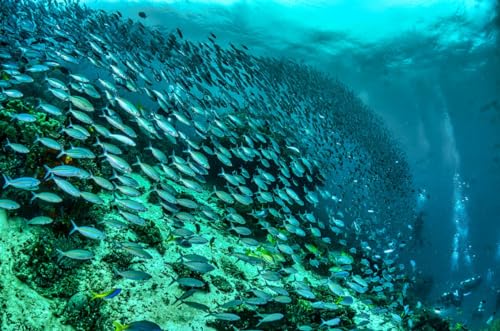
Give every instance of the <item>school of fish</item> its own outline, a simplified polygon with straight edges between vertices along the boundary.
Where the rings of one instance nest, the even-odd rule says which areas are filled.
[[[219,45],[213,33],[203,42],[188,41],[179,29],[165,31],[113,13],[88,9],[74,2],[6,0],[0,5],[0,92],[1,118],[19,133],[29,126],[41,128],[34,136],[0,134],[3,149],[1,161],[15,158],[17,166],[0,170],[3,178],[0,208],[26,218],[31,232],[41,227],[52,228],[79,245],[71,247],[54,247],[54,264],[75,263],[74,269],[96,259],[103,260],[94,247],[112,239],[111,249],[129,254],[139,261],[157,259],[158,251],[123,234],[158,226],[160,219],[168,228],[169,240],[162,245],[176,246],[176,263],[190,275],[168,275],[184,293],[173,302],[195,309],[222,330],[230,326],[244,330],[340,330],[369,329],[370,316],[364,312],[349,317],[345,310],[359,301],[374,306],[374,296],[386,303],[375,309],[389,323],[411,328],[413,312],[405,296],[410,282],[405,266],[398,263],[398,251],[405,248],[407,236],[401,226],[412,214],[411,180],[404,155],[380,122],[346,87],[313,69],[285,60],[251,56],[246,46]],[[216,238],[203,232],[209,227],[238,242],[222,254],[258,273],[250,282],[253,288],[216,307],[190,298],[208,287],[206,275],[220,268],[215,258],[202,255],[206,249],[217,252]],[[155,272],[139,267],[122,268],[110,263],[115,276],[134,282],[155,282]],[[161,330],[160,322],[122,316],[126,323],[114,322],[115,330]],[[299,301],[308,301],[313,310],[309,323],[294,325],[287,307]],[[315,276],[335,300],[324,302],[315,287],[298,274],[305,272]],[[92,299],[117,300],[124,289],[115,287],[92,295]],[[93,209],[114,215],[97,220],[85,214]],[[42,128],[41,123],[52,119],[61,124],[51,131]],[[162,212],[156,221],[145,216],[153,206]],[[27,104],[24,111],[11,111]],[[238,314],[244,305],[246,314]]]

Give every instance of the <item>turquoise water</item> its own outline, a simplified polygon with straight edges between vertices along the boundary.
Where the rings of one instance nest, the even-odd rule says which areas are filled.
[[[0,139],[4,148],[0,156],[0,171],[4,176],[0,207],[0,269],[4,276],[0,282],[1,330],[68,330],[248,330],[384,330],[459,329],[482,330],[494,324],[500,304],[499,284],[500,236],[498,193],[500,186],[498,2],[492,1],[158,1],[4,2],[2,6]]]

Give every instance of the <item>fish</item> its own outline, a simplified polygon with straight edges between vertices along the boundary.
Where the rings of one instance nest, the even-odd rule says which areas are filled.
[[[12,89],[8,89],[6,90],[2,90],[1,93],[6,95],[7,97],[14,98],[19,99],[17,98],[22,98],[24,95],[21,91]]]
[[[87,171],[83,169],[69,165],[65,165],[57,166],[53,168],[51,168],[46,165],[44,165],[46,172],[44,179],[50,178],[53,175],[60,177],[74,177],[82,179],[86,179],[90,177],[90,173]]]
[[[94,258],[94,254],[90,251],[83,249],[76,249],[65,251],[65,252],[59,249],[55,249],[59,255],[58,261],[59,260],[64,257],[69,258],[75,260],[87,260],[92,259]]]
[[[73,106],[81,110],[88,112],[94,112],[95,110],[94,106],[85,98],[80,96],[73,96],[73,95],[68,97]]]
[[[242,318],[238,315],[233,313],[212,313],[208,315],[211,316],[218,320],[229,321],[238,321]]]
[[[45,146],[51,149],[58,151],[62,149],[62,147],[60,143],[55,140],[51,138],[45,137],[40,137],[37,133],[34,143],[38,143],[39,142]]]
[[[137,281],[145,281],[151,279],[152,277],[151,275],[143,271],[137,270],[125,270],[121,271],[115,270],[115,273],[120,276],[126,279]]]
[[[28,154],[30,151],[30,149],[24,145],[19,143],[11,143],[7,137],[5,147],[7,147],[18,153],[23,154]]]
[[[62,147],[60,153],[55,158],[59,158],[63,156],[68,156],[74,159],[93,159],[96,157],[94,153],[90,150],[86,148],[80,147],[75,147],[71,146],[71,148],[65,151]]]
[[[81,191],[80,192],[80,197],[87,201],[88,202],[99,205],[101,205],[105,204],[104,200],[98,196],[98,195],[91,192]]]
[[[16,120],[21,122],[32,123],[37,121],[37,119],[34,115],[26,113],[18,113],[14,114],[10,114],[11,120]]]
[[[40,102],[37,108],[39,108],[43,111],[50,115],[56,116],[60,116],[64,114],[63,113],[61,109],[54,105],[42,102]]]
[[[29,220],[27,224],[30,225],[47,225],[53,223],[54,220],[50,217],[46,216],[37,216]]]
[[[134,256],[146,259],[151,259],[153,258],[150,253],[149,253],[139,245],[134,243],[123,243],[119,244],[119,246],[126,251]]]
[[[182,278],[175,279],[171,282],[176,282],[181,286],[187,287],[200,288],[205,286],[206,285],[203,281],[193,278],[184,278],[180,277]]]
[[[69,231],[69,235],[71,235],[75,232],[78,232],[85,237],[96,240],[103,240],[107,237],[106,236],[103,232],[95,228],[86,226],[78,226],[73,222],[75,221],[71,220],[72,228],[70,232]]]
[[[162,331],[161,327],[157,324],[153,322],[145,320],[139,320],[141,321],[136,321],[126,324],[121,324],[120,322],[116,321],[113,322],[114,328],[115,326],[115,331]]]
[[[64,200],[61,197],[54,193],[50,192],[38,192],[40,193],[31,192],[32,196],[30,203],[32,203],[35,199],[39,199],[50,203],[60,203]]]
[[[80,190],[74,186],[74,185],[67,181],[61,178],[59,178],[51,174],[49,178],[49,179],[54,181],[59,188],[66,193],[74,197],[80,197]]]
[[[4,180],[4,184],[2,188],[4,189],[10,186],[14,187],[15,188],[26,190],[37,190],[41,182],[37,179],[32,177],[21,177],[13,179],[8,176],[4,174],[2,174]]]
[[[186,261],[188,262],[183,262],[184,265],[191,270],[194,271],[198,272],[203,274],[214,270],[216,268],[208,263],[196,261]]]
[[[206,312],[209,312],[210,310],[210,308],[206,305],[196,302],[183,300],[181,303],[193,308]]]
[[[261,318],[256,326],[258,327],[263,323],[270,323],[281,320],[285,317],[284,316],[282,313],[260,314],[258,312],[257,316],[261,317]]]
[[[8,199],[0,199],[0,209],[9,210],[15,210],[20,208],[21,206],[20,204],[15,201]]]
[[[128,162],[122,158],[116,155],[108,153],[109,152],[105,151],[104,152],[101,156],[101,157],[105,157],[106,159],[113,168],[121,172],[126,173],[131,173],[132,169]]]
[[[114,288],[112,289],[101,293],[91,292],[91,301],[93,300],[100,299],[109,300],[115,297],[121,293],[122,289],[120,288]]]
[[[143,226],[146,224],[146,221],[141,217],[132,213],[127,212],[122,210],[119,210],[119,214],[121,215],[129,222],[136,225]]]

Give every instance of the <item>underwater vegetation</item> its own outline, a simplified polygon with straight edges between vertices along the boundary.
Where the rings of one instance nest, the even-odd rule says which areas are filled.
[[[308,67],[284,60],[253,57],[244,45],[221,47],[212,33],[205,42],[186,41],[180,30],[165,32],[122,18],[120,14],[91,10],[72,2],[4,1],[1,7],[0,66],[0,140],[3,146],[0,161],[3,184],[0,200],[0,313],[2,330],[322,330],[403,330],[427,323],[442,323],[433,317],[416,317],[415,303],[407,294],[413,284],[411,272],[398,259],[398,251],[406,247],[405,236],[394,229],[414,216],[412,184],[405,157],[381,121],[342,84]]]

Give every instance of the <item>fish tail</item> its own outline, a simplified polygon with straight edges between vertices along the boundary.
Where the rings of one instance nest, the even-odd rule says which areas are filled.
[[[69,234],[70,235],[71,235],[76,231],[78,230],[78,226],[75,224],[73,220],[71,220],[71,223],[73,227],[72,228]]]
[[[115,321],[114,320],[113,325],[115,328],[115,330],[113,331],[122,331],[127,329],[128,327],[129,326],[125,324],[125,325],[120,323],[119,321]]]
[[[30,199],[30,203],[31,205],[36,198],[37,198],[37,196],[35,192],[31,192],[32,196],[32,198]]]
[[[99,298],[99,294],[95,292],[91,291],[91,293],[90,291],[91,297],[90,301],[92,301],[98,298]]]
[[[2,174],[3,178],[5,182],[2,188],[3,189],[4,189],[10,185],[11,183],[10,184],[11,179],[10,177],[4,174]]]
[[[58,257],[57,262],[59,263],[61,260],[65,255],[63,251],[57,248],[56,249],[57,254],[58,252]]]
[[[91,146],[100,146],[101,144],[101,143],[98,137],[96,137],[96,143]]]
[[[213,196],[216,192],[217,190],[215,185],[213,185],[213,189],[209,196],[209,197]]]
[[[52,173],[51,167],[50,169],[45,163],[44,167],[46,171],[46,175],[44,176],[44,180],[46,180]]]
[[[58,158],[59,158],[65,154],[67,153],[64,151],[64,147],[61,146],[61,152],[55,157]]]

